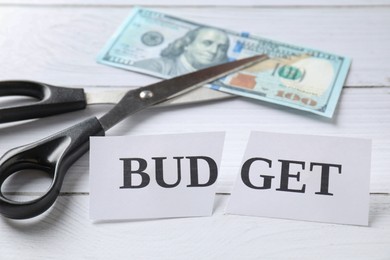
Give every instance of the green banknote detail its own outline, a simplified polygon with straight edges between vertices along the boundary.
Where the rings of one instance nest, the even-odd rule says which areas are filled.
[[[134,8],[128,18],[111,38],[99,54],[97,59],[99,63],[139,72],[162,78],[169,78],[218,64],[259,54],[267,54],[270,58],[263,62],[208,85],[211,89],[261,100],[310,112],[332,118],[351,63],[350,59],[337,55],[317,50],[288,44],[260,37],[246,33],[241,33],[202,24],[143,8]]]

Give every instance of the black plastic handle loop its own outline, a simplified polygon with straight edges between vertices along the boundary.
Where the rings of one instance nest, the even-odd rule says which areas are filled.
[[[34,217],[42,213],[52,206],[59,194],[66,173],[70,166],[83,154],[89,149],[89,136],[104,136],[104,131],[97,117],[93,117],[49,137],[33,143],[15,148],[7,152],[0,160],[0,213],[9,218],[16,219],[24,219]],[[47,172],[52,178],[52,182],[50,187],[44,195],[36,199],[21,202],[12,200],[5,197],[3,193],[3,184],[7,178],[21,170],[27,170],[29,169],[38,169]]]
[[[54,86],[37,82],[27,81],[2,81],[0,84],[0,96],[13,96],[17,95],[22,96],[30,96],[39,100],[30,104],[13,107],[0,108],[0,123],[4,123],[8,122],[45,117],[68,112],[84,109],[86,106],[85,94],[83,89],[73,88],[67,88]]]

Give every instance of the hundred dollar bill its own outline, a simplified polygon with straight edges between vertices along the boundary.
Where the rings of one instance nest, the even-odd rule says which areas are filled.
[[[190,21],[170,15],[143,8],[134,8],[127,19],[111,38],[99,54],[97,59],[99,63],[139,72],[162,78],[169,78],[225,62],[260,54],[266,54],[271,58],[254,66],[207,85],[211,89],[202,88],[205,96],[212,95],[217,90],[228,93],[257,99],[310,112],[328,117],[332,117],[351,63],[349,58],[317,50],[288,44],[252,35],[248,33],[240,33]]]

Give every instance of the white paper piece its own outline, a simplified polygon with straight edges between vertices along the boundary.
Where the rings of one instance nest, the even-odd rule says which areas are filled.
[[[198,216],[210,216],[212,212],[216,188],[216,180],[215,171],[218,171],[221,159],[225,134],[221,131],[211,133],[178,134],[168,135],[140,136],[102,137],[92,137],[90,145],[90,219],[97,220],[141,219]],[[160,169],[158,174],[155,169]]]
[[[297,135],[257,132],[252,132],[244,156],[241,171],[234,186],[226,212],[233,214],[272,217],[357,225],[368,225],[369,199],[369,184],[371,153],[371,141],[364,139],[304,135]]]

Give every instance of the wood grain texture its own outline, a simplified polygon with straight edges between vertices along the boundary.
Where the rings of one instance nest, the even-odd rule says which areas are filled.
[[[135,5],[143,5],[203,23],[239,31],[246,31],[265,37],[336,53],[352,58],[352,66],[334,118],[330,120],[270,104],[240,98],[204,104],[149,110],[128,119],[109,131],[107,135],[134,135],[218,131],[226,131],[226,137],[218,192],[228,193],[240,167],[241,159],[250,131],[263,131],[340,136],[372,139],[372,165],[370,191],[370,225],[365,227],[229,215],[224,214],[229,195],[217,195],[214,213],[212,217],[93,223],[89,219],[89,169],[88,154],[84,155],[68,172],[61,195],[53,208],[43,215],[31,220],[17,221],[0,218],[1,259],[223,259],[389,259],[390,253],[390,73],[390,2],[385,0],[329,1],[287,0],[266,1],[244,0],[200,0],[196,1],[160,0],[0,0],[0,80],[15,79],[35,80],[60,85],[76,85],[88,88],[92,85],[133,86],[145,85],[159,79],[98,64],[94,61],[98,52]],[[110,106],[91,106],[87,110],[35,121],[0,125],[0,154],[13,147],[37,140],[91,116],[103,114]],[[34,172],[27,183],[14,178],[7,186],[8,195],[24,199],[40,195],[50,182],[42,173]]]
[[[251,131],[280,132],[284,133],[325,135],[372,139],[372,159],[370,192],[389,193],[390,181],[390,119],[390,88],[347,88],[343,91],[340,103],[334,118],[330,120],[303,112],[261,102],[239,98],[200,105],[192,105],[154,109],[137,114],[127,119],[109,131],[106,135],[146,135],[176,133],[225,131],[226,136],[219,179],[219,185],[218,192],[229,193],[240,169],[242,157]],[[89,116],[102,114],[110,106],[92,106],[85,111],[75,112],[25,123],[21,125],[0,125],[0,134],[1,138],[0,155],[16,146],[26,144],[47,136],[79,121]],[[63,192],[88,192],[89,179],[88,174],[89,164],[88,155],[85,155],[72,167],[65,181]],[[23,184],[23,188],[30,192],[42,191],[48,180],[43,178],[43,184],[34,183],[29,189]],[[11,192],[21,185],[17,180],[8,186]]]
[[[226,135],[219,180],[218,192],[230,192],[231,188],[240,169],[242,157],[251,131],[257,131],[280,132],[296,134],[311,134],[363,138],[372,139],[372,159],[370,192],[390,192],[390,101],[390,88],[345,88],[334,118],[330,120],[303,112],[261,102],[241,98],[195,105],[190,105],[158,109],[152,109],[130,117],[108,132],[107,135],[146,135],[176,133],[224,131]],[[110,107],[97,105],[91,107],[84,111],[70,113],[56,117],[46,118],[13,126],[8,124],[0,125],[0,155],[13,147],[29,143],[53,133],[82,120],[89,116],[101,114]],[[89,164],[88,155],[84,155],[71,169],[68,175],[63,188],[63,192],[88,192],[89,179],[88,174]],[[21,185],[29,191],[34,192],[45,189],[35,182],[31,189]],[[9,186],[11,191],[21,184],[15,180],[14,185]],[[43,177],[43,183],[48,183]]]
[[[50,258],[61,259],[174,259],[314,259],[387,259],[390,254],[390,229],[390,205],[388,195],[371,195],[370,208],[370,227],[340,225],[232,215],[224,215],[224,209],[227,204],[228,196],[217,196],[212,217],[167,219],[94,223],[89,220],[88,205],[88,196],[61,196],[49,213],[36,219],[24,221],[14,221],[1,218],[0,224],[2,255],[12,259],[46,259]]]
[[[155,78],[98,64],[95,61],[97,54],[108,39],[129,14],[131,7],[110,7],[80,6],[76,8],[49,6],[3,6],[0,10],[0,20],[2,24],[0,28],[0,59],[4,61],[0,65],[0,79],[28,79],[63,85],[142,85],[156,81]],[[390,53],[387,48],[390,44],[390,6],[365,8],[359,7],[343,8],[325,7],[277,8],[245,7],[238,9],[230,7],[208,8],[197,8],[193,7],[183,8],[159,7],[155,9],[203,23],[239,31],[245,31],[268,38],[318,49],[344,55],[352,58],[352,66],[346,84],[348,86],[390,86],[390,80]]]
[[[76,6],[132,6],[136,5],[153,6],[193,6],[197,7],[204,6],[233,6],[237,7],[250,6],[259,6],[264,7],[273,6],[290,7],[313,6],[317,7],[322,6],[352,7],[355,6],[369,7],[376,6],[386,6],[390,5],[388,1],[384,0],[376,0],[372,1],[356,0],[357,1],[345,0],[340,1],[334,0],[320,0],[316,1],[304,0],[296,0],[292,1],[286,0],[243,0],[239,1],[235,0],[199,0],[195,2],[191,1],[173,0],[82,0],[84,1],[76,0],[0,0],[0,4],[7,5],[28,5],[32,6],[47,5]]]

